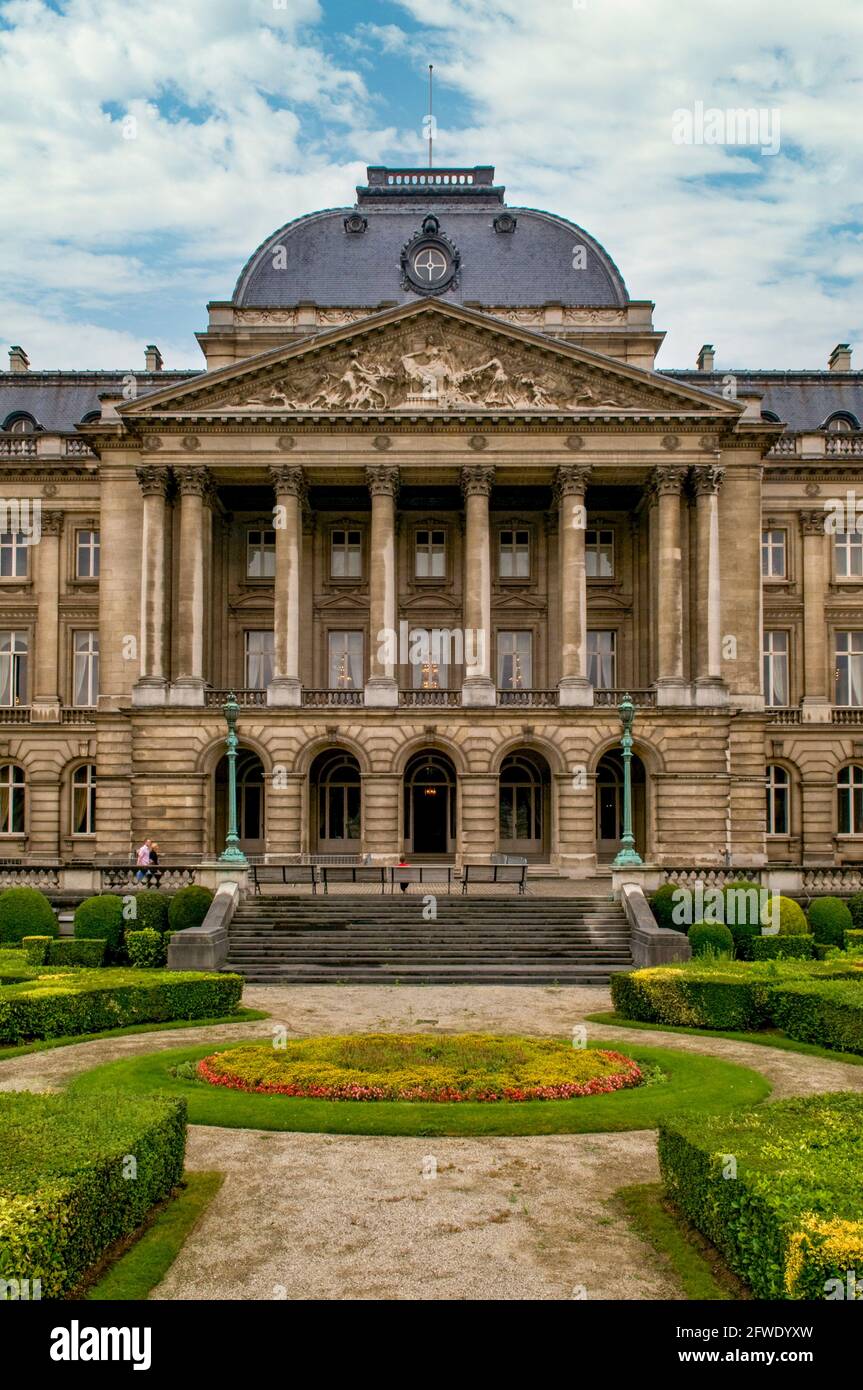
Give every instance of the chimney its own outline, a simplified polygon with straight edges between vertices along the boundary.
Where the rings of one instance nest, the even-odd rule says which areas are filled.
[[[155,345],[147,345],[145,353],[145,371],[153,373],[161,372],[163,369],[163,359],[159,348]]]
[[[700,349],[697,359],[697,368],[699,372],[710,373],[714,372],[714,363],[715,353],[713,345],[705,344]]]
[[[13,373],[23,373],[28,371],[30,366],[29,358],[23,348],[18,345],[12,345],[9,350],[9,370]]]
[[[835,346],[830,355],[829,362],[829,370],[832,372],[848,372],[852,371],[851,362],[852,351],[850,345],[846,343],[840,343]]]

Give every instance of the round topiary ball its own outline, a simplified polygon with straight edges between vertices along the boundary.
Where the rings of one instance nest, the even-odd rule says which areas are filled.
[[[763,909],[761,920],[764,927],[773,927],[778,915],[779,935],[794,935],[809,934],[809,926],[802,908],[793,900],[783,896],[772,896]]]
[[[154,890],[143,890],[136,893],[133,900],[134,916],[125,921],[125,931],[153,929],[163,934],[168,929],[169,898],[167,894]]]
[[[179,890],[170,900],[169,913],[169,925],[171,930],[177,931],[197,926],[203,922],[213,898],[213,892],[197,885],[192,885]]]
[[[824,896],[813,901],[809,906],[808,917],[810,927],[817,943],[843,947],[845,932],[852,929],[853,920],[850,910],[842,900],[833,896]]]
[[[75,910],[73,931],[76,938],[101,939],[107,941],[107,957],[115,961],[124,955],[123,937],[127,924],[123,916],[123,899],[116,894],[102,894],[85,899]]]
[[[13,887],[0,892],[0,942],[12,943],[18,946],[24,936],[46,936],[57,937],[59,933],[59,924],[47,896],[37,889],[29,887]]]
[[[661,928],[677,930],[684,933],[688,930],[686,924],[673,921],[672,914],[677,902],[675,895],[678,891],[678,885],[668,883],[664,885],[651,895],[649,903],[657,924]]]
[[[688,934],[693,957],[724,954],[730,957],[733,953],[734,945],[734,940],[728,927],[720,923],[702,923],[693,924],[689,929]]]

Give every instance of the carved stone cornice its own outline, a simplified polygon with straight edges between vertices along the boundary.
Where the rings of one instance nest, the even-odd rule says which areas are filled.
[[[725,469],[714,465],[706,465],[693,468],[690,475],[692,490],[696,498],[703,495],[717,495],[725,478]]]
[[[384,464],[366,466],[366,480],[371,496],[388,496],[394,499],[397,495],[399,486],[399,470],[397,466]]]
[[[167,468],[154,465],[145,465],[135,470],[139,485],[144,496],[161,495],[164,499],[167,495],[170,479],[170,474]]]
[[[575,497],[583,501],[591,471],[590,465],[573,463],[559,466],[556,472],[554,482],[554,495],[559,504],[566,498]]]
[[[285,464],[270,466],[269,472],[272,485],[277,495],[284,494],[293,496],[302,500],[306,495],[307,487],[304,470],[301,466]]]
[[[495,474],[494,465],[476,464],[464,466],[461,473],[461,485],[463,494],[465,498],[473,496],[489,496],[493,485]]]
[[[802,511],[798,514],[802,535],[826,535],[826,529],[825,525],[826,515],[825,510]]]

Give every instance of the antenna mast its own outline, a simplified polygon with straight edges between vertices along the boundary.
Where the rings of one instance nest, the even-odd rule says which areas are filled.
[[[433,64],[428,64],[429,78],[429,151],[428,155],[429,169],[433,167],[433,93]]]

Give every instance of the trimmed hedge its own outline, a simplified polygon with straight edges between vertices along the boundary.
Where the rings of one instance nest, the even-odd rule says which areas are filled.
[[[863,931],[863,892],[859,892],[850,896],[848,900],[847,905],[851,914],[853,927],[854,931]]]
[[[175,931],[198,926],[203,922],[213,898],[213,892],[197,885],[191,885],[181,889],[171,898],[168,915],[170,929]]]
[[[677,1115],[659,1124],[659,1161],[667,1193],[693,1225],[719,1248],[731,1269],[747,1283],[755,1296],[762,1299],[823,1299],[837,1296],[835,1281],[845,1290],[848,1270],[863,1268],[863,1189],[858,1178],[863,1165],[863,1097],[856,1093],[838,1093],[788,1100],[727,1116]]]
[[[863,950],[863,931],[857,930],[846,931],[844,941],[844,946],[846,950]]]
[[[771,1003],[774,1021],[790,1038],[852,1053],[863,1053],[863,985],[855,980],[831,980],[790,983],[774,990]]]
[[[123,940],[126,923],[123,914],[123,899],[115,894],[102,894],[86,899],[77,906],[74,916],[74,937],[81,939],[101,939],[106,941],[108,958],[115,961],[123,957]]]
[[[150,927],[139,931],[127,931],[125,938],[126,947],[131,965],[138,968],[153,968],[164,967],[167,961],[167,947],[172,933],[162,933]]]
[[[49,901],[43,893],[31,887],[13,887],[0,892],[0,942],[19,944],[26,935],[46,935],[54,937],[59,936],[59,924]]]
[[[73,1297],[112,1244],[138,1230],[155,1204],[168,1197],[182,1179],[185,1149],[186,1109],[184,1100],[162,1098],[129,1099],[113,1093],[109,1097],[83,1098],[21,1092],[0,1094],[0,1279],[41,1281],[41,1298],[58,1299]]]
[[[853,928],[853,920],[849,909],[841,899],[831,896],[825,896],[812,901],[808,911],[808,917],[810,928],[817,943],[842,947],[845,932]]]
[[[80,966],[93,968],[103,965],[107,944],[104,939],[75,939],[66,938],[54,939],[42,936],[24,937],[22,944],[28,962],[35,965],[61,965]]]
[[[82,970],[55,975],[41,973],[39,978],[5,986],[0,991],[0,1044],[14,1044],[36,1039],[79,1035],[143,1023],[226,1016],[238,1008],[243,982],[239,975],[109,968],[96,971]]]
[[[127,918],[124,924],[127,937],[129,932],[151,929],[161,933],[167,932],[169,925],[169,911],[170,899],[167,894],[154,890],[142,890],[133,895],[130,906],[135,915]]]
[[[732,934],[728,927],[720,923],[706,923],[702,922],[693,924],[689,929],[688,934],[693,957],[716,955],[721,952],[727,953],[730,958],[734,948],[734,942]]]
[[[776,936],[757,936],[752,938],[749,944],[751,961],[760,961],[776,959],[797,959],[806,960],[815,958],[816,952],[814,940],[811,935],[778,935]]]

